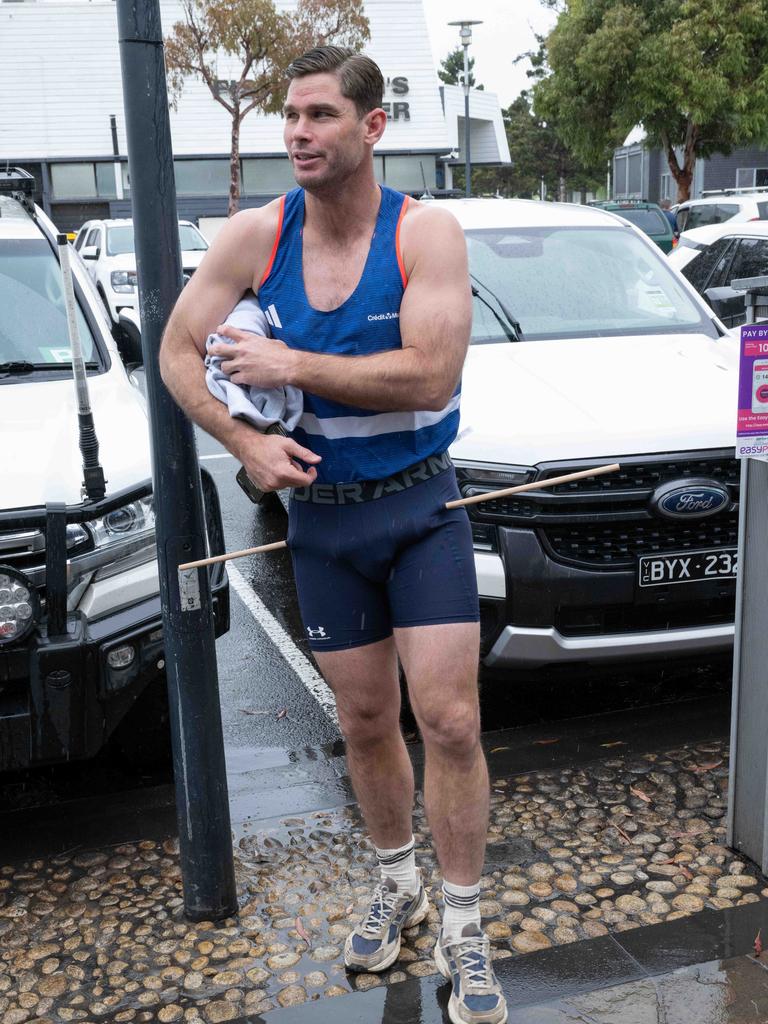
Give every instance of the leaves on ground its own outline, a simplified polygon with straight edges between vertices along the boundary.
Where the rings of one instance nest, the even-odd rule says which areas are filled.
[[[759,957],[763,951],[763,947],[761,937],[761,929],[759,929],[754,941],[754,953],[755,957]]]
[[[631,793],[643,801],[650,804],[652,802],[650,797],[644,792],[640,789],[635,787],[630,786],[629,788]]]
[[[301,917],[297,917],[295,922],[296,930],[299,936],[310,946],[311,943],[310,937],[304,926],[302,922]]]
[[[560,737],[554,738],[541,739],[533,741],[533,745],[546,745],[555,744],[560,742]]]
[[[626,745],[624,741],[611,741],[600,744],[601,747],[605,748],[609,748]]]

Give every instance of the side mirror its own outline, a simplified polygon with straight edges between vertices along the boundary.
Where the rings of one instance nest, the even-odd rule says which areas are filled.
[[[143,357],[141,339],[141,325],[138,311],[131,308],[123,308],[119,314],[119,335],[117,341],[119,351],[124,364],[129,366],[143,365]]]
[[[733,289],[727,286],[725,287],[715,287],[707,289],[704,294],[705,299],[715,313],[720,316],[724,313],[728,304],[733,302],[740,294]]]
[[[100,249],[96,246],[85,246],[80,251],[81,257],[85,260],[98,260],[100,253]]]

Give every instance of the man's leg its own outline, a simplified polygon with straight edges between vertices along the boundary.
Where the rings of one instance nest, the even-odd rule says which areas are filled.
[[[397,657],[392,637],[386,640],[339,652],[314,652],[319,666],[335,693],[341,728],[346,741],[347,763],[357,798],[376,850],[381,870],[381,883],[375,887],[369,912],[348,936],[345,946],[345,964],[352,970],[381,971],[390,966],[399,955],[402,930],[423,920],[428,911],[428,901],[415,865],[412,823],[414,788],[413,771],[399,725],[400,699]]]
[[[408,682],[411,703],[424,743],[426,756],[424,794],[426,811],[443,875],[450,882],[461,886],[476,885],[482,873],[488,825],[489,789],[487,769],[480,741],[480,719],[477,679],[479,652],[479,624],[470,622],[409,627],[395,630],[396,643]]]
[[[373,842],[380,849],[401,847],[411,839],[414,790],[413,770],[399,725],[400,699],[397,658],[394,642],[391,637],[379,642],[338,652],[313,652],[322,673],[335,694],[340,725],[345,739],[348,767],[356,795]]]
[[[479,649],[479,623],[467,622],[396,628],[395,639],[407,677],[411,702],[424,742],[426,756],[424,793],[426,810],[443,876],[444,913],[441,931],[434,952],[437,968],[452,983],[447,1012],[453,1024],[503,1024],[507,1019],[506,1001],[493,971],[489,938],[480,929],[479,899],[489,814],[489,790],[487,769],[481,745],[477,672]]]

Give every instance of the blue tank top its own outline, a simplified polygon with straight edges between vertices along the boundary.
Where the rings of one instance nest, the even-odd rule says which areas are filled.
[[[326,354],[353,356],[371,354],[402,348],[398,313],[407,281],[399,249],[399,229],[408,200],[404,195],[382,186],[380,208],[365,267],[357,287],[345,302],[333,311],[318,311],[310,305],[304,287],[302,262],[304,213],[304,189],[295,189],[282,198],[278,228],[270,261],[259,288],[258,300],[272,327],[272,334],[292,348]],[[318,482],[333,483],[385,478],[416,462],[446,449],[456,436],[459,419],[459,387],[450,401],[441,411],[375,411],[325,399],[305,390],[303,415],[292,436],[301,444],[323,457],[318,469]]]

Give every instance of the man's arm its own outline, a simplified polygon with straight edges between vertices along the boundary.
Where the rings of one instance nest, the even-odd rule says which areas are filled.
[[[404,218],[401,234],[405,264],[410,274],[400,310],[401,349],[365,356],[331,356],[290,349],[279,341],[254,340],[245,333],[227,329],[222,332],[237,341],[236,346],[220,345],[215,351],[223,357],[222,367],[236,382],[272,386],[290,384],[332,400],[383,411],[441,410],[451,398],[461,372],[471,332],[472,309],[465,240],[462,229],[452,215],[438,208],[419,205]]]
[[[275,435],[263,435],[243,421],[231,417],[226,406],[211,395],[205,382],[205,341],[217,324],[229,314],[246,290],[253,288],[265,270],[277,227],[276,203],[262,209],[242,212],[230,219],[217,236],[196,272],[180,295],[165,329],[159,359],[162,378],[176,402],[192,420],[217,439],[243,464],[249,477],[264,490],[307,485],[315,479],[316,471],[312,468],[305,473],[292,459],[298,458],[310,463],[318,462],[319,458],[290,439]]]

